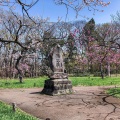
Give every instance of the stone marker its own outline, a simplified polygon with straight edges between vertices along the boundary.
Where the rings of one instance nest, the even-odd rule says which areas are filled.
[[[16,112],[16,103],[14,103],[16,102],[12,103],[12,108],[13,112]]]
[[[69,94],[73,92],[72,87],[71,81],[69,80],[68,79],[68,74],[67,74],[64,66],[63,57],[63,53],[61,48],[59,44],[57,45],[53,48],[52,48],[50,53],[49,55],[49,59],[50,67],[53,72],[53,73],[50,77],[50,79],[46,80],[45,79],[44,88],[41,93],[51,95]]]

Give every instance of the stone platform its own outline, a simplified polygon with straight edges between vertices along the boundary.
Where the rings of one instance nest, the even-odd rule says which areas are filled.
[[[69,94],[73,93],[72,86],[72,84],[70,80],[66,79],[51,79],[53,80],[49,79],[47,80],[45,80],[44,87],[44,88],[41,93],[43,94],[52,95],[58,95],[65,94]]]

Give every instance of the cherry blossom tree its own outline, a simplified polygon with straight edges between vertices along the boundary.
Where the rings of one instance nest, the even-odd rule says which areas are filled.
[[[119,62],[119,55],[118,57],[119,51],[119,32],[119,27],[112,23],[111,24],[107,24],[99,25],[95,26],[95,23],[93,19],[92,19],[83,27],[82,32],[78,33],[79,29],[76,30],[73,34],[74,39],[76,39],[80,44],[79,43],[81,53],[83,53],[83,57],[79,57],[80,60],[78,61],[82,63],[82,59],[84,61],[82,58],[86,59],[88,61],[84,63],[87,64],[88,64],[88,68],[89,72],[92,72],[95,66],[96,63],[97,65],[98,66],[99,66],[98,70],[100,71],[102,79],[103,77],[104,79],[104,74],[105,69],[107,69],[107,73],[109,77],[110,76],[111,70],[110,71],[112,63],[116,64],[115,63],[115,58],[118,64]],[[114,57],[117,56],[118,58]],[[107,66],[106,68],[104,67]]]
[[[104,46],[108,48],[109,48],[110,52],[109,50],[109,54],[113,52],[110,51],[114,51],[114,54],[111,55],[113,56],[119,53],[119,48],[120,50],[119,46],[120,34],[119,35],[120,28],[113,23],[110,24],[105,24],[100,27],[97,28],[98,31],[100,36],[101,36],[102,40],[100,42],[100,46]],[[108,69],[109,67],[108,71],[111,71],[109,70],[110,68],[109,58],[108,61]],[[108,73],[110,77],[110,72],[108,72]]]
[[[11,46],[10,51],[12,51],[5,54],[7,55],[8,53],[11,57],[7,59],[11,59],[10,65],[15,64],[8,70],[18,72],[19,76],[23,76],[23,74],[27,71],[28,71],[31,62],[27,59],[29,55],[34,56],[34,54],[39,54],[40,58],[44,52],[44,56],[47,56],[49,49],[53,44],[51,46],[50,41],[55,44],[60,42],[61,40],[61,44],[68,44],[68,42],[66,42],[68,35],[72,34],[75,39],[75,43],[74,43],[78,51],[82,53],[87,52],[85,51],[85,47],[83,44],[86,42],[81,41],[82,37],[84,37],[81,33],[82,27],[80,28],[79,24],[73,25],[74,24],[58,21],[57,23],[53,23],[52,25],[48,24],[48,19],[42,19],[30,16],[29,11],[29,10],[33,8],[33,6],[39,2],[41,1],[37,0],[23,1],[19,0],[1,0],[0,3],[2,4],[0,4],[3,8],[0,13],[1,30],[0,35],[0,42],[4,45],[6,44]],[[75,0],[53,0],[56,5],[65,5],[66,7],[66,18],[68,13],[68,12],[71,8],[76,11],[76,15],[78,15],[80,11],[86,7],[88,7],[89,10],[93,10],[93,12],[98,11],[100,11],[95,7],[98,6],[106,6],[110,4],[111,3],[107,2],[106,3],[102,0],[81,0],[83,1]],[[17,6],[21,6],[22,15],[21,17],[18,13],[14,12]],[[50,33],[50,34],[48,42],[46,42],[44,33]],[[4,10],[4,6],[5,7],[9,8],[9,12]],[[46,47],[48,51],[44,51],[44,47]],[[36,68],[36,62],[34,66],[30,66]],[[16,70],[13,70],[15,66]],[[37,58],[36,57],[34,62],[35,62]],[[81,57],[84,58],[85,60],[85,57]],[[27,61],[28,60],[28,62],[24,62]]]
[[[38,20],[42,23],[39,25],[37,25],[29,19],[27,18],[21,19],[23,18],[19,15],[13,12],[10,12],[1,10],[0,18],[2,19],[1,30],[2,32],[0,34],[1,34],[1,38],[0,40],[2,43],[11,44],[13,48],[14,53],[11,53],[11,57],[12,55],[13,54],[18,54],[16,59],[15,68],[17,69],[19,76],[22,76],[22,72],[21,69],[19,69],[21,59],[26,57],[26,55],[33,53],[37,50],[37,48],[40,44],[40,42],[41,34],[39,33],[41,29],[41,33],[42,32],[41,25],[46,21],[40,20]],[[14,50],[14,46],[17,46],[17,50]],[[39,28],[40,29],[39,31],[35,31]]]

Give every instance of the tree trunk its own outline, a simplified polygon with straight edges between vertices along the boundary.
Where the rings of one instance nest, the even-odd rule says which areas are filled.
[[[103,68],[102,67],[102,63],[100,63],[100,68],[101,78],[104,79]]]
[[[12,76],[12,56],[10,59],[10,64],[9,75],[10,80]]]
[[[18,66],[20,61],[22,57],[23,56],[19,56],[16,62],[15,67],[16,68],[18,72],[20,84],[21,83],[23,82],[22,76],[22,73]]]
[[[117,76],[117,63],[116,65],[116,78]]]
[[[108,61],[107,66],[108,76],[110,77],[111,76],[110,71],[111,71],[110,67],[110,63]]]
[[[23,79],[21,75],[19,75],[19,79],[20,83],[23,83]]]
[[[90,63],[88,59],[88,73],[90,79]]]

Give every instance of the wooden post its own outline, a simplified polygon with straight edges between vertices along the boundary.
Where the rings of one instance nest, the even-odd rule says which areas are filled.
[[[46,120],[50,120],[50,118],[46,118]]]
[[[16,112],[16,103],[14,103],[16,102],[12,103],[12,108],[13,112]]]

